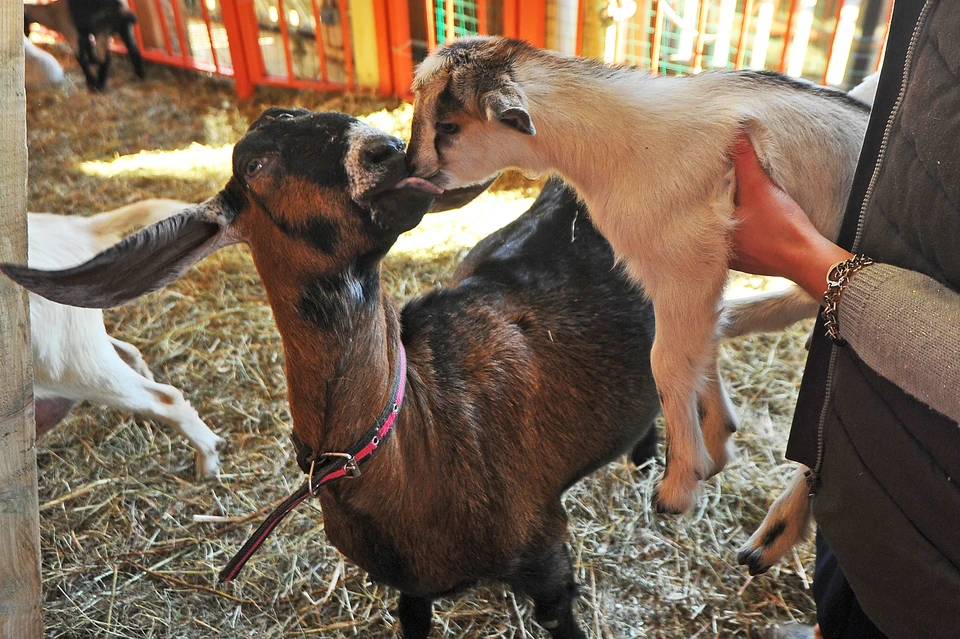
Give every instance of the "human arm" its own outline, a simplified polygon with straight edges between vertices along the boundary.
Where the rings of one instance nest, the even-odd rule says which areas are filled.
[[[820,234],[797,203],[771,180],[764,170],[749,139],[741,132],[732,151],[737,176],[737,226],[734,235],[734,258],[730,265],[734,269],[755,274],[784,277],[793,281],[820,303],[826,288],[826,276],[831,266],[854,256]]]
[[[873,264],[858,271],[844,288],[838,306],[839,332],[867,365],[914,396],[955,421],[960,421],[960,295],[922,274],[884,264]],[[782,276],[794,281],[819,302],[826,288],[826,275],[833,265],[853,255],[820,235],[794,200],[771,181],[764,171],[748,139],[742,133],[733,151],[738,186],[737,201],[738,224],[733,237],[735,256],[731,263],[732,268],[758,274]]]

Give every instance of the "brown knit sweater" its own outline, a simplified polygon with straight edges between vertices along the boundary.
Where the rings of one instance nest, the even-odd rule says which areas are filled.
[[[931,278],[919,273],[884,264],[875,264],[857,272],[843,292],[838,309],[839,331],[863,362],[881,375],[952,420],[960,422],[960,295]]]

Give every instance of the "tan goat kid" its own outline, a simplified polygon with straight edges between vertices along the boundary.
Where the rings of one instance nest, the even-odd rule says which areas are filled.
[[[826,237],[836,237],[869,114],[869,106],[847,95],[765,71],[713,72],[691,77],[652,77],[640,70],[614,67],[535,48],[521,42],[495,37],[470,37],[441,48],[419,66],[414,85],[416,99],[409,158],[411,173],[445,189],[488,183],[501,170],[512,167],[531,172],[558,172],[578,190],[595,222],[629,272],[651,297],[657,317],[652,365],[667,423],[667,468],[658,486],[657,507],[666,512],[686,512],[694,503],[699,481],[723,469],[728,457],[728,439],[737,426],[732,407],[716,375],[717,324],[729,262],[735,186],[729,149],[739,130],[746,130],[768,172],[804,209]],[[778,328],[816,313],[817,303],[797,288],[736,310],[726,335]]]

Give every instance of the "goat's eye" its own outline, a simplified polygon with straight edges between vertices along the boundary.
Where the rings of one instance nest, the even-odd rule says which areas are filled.
[[[255,176],[263,167],[263,162],[261,158],[253,158],[248,161],[244,169],[245,177],[249,178]]]
[[[453,135],[457,134],[460,130],[460,125],[456,123],[452,122],[439,122],[436,126],[438,132],[445,135]]]

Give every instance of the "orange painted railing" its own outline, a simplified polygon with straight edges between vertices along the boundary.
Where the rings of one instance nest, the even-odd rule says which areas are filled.
[[[497,33],[546,47],[549,31],[546,0],[310,0],[309,5],[291,0],[185,0],[129,0],[131,9],[138,13],[136,39],[145,60],[234,78],[239,97],[250,97],[259,85],[330,91],[359,91],[409,98],[413,67],[420,56],[435,49],[439,41],[463,33]],[[613,47],[616,62],[648,65],[653,73],[697,72],[709,66],[709,47],[714,46],[718,0],[701,0],[692,15],[677,16],[687,5],[675,0],[651,0],[648,11],[628,18],[635,34],[628,49]],[[771,62],[782,72],[786,69],[801,5],[800,0],[738,0],[734,13],[728,3],[724,23],[731,29],[729,67],[746,67],[748,46],[757,47],[756,24],[770,25],[773,10],[773,30],[764,26],[763,47],[768,40],[780,48]],[[563,47],[581,56],[586,41],[591,40],[589,55],[599,55],[596,35],[609,25],[609,18],[598,12],[604,3],[581,0],[563,5],[566,24]],[[829,63],[838,50],[836,29],[846,0],[825,0],[819,5],[816,31]],[[671,49],[680,29],[685,30],[688,45]],[[553,19],[558,19],[561,0],[554,0]],[[373,24],[352,24],[357,15]],[[878,47],[876,61],[878,66],[883,49]]]

